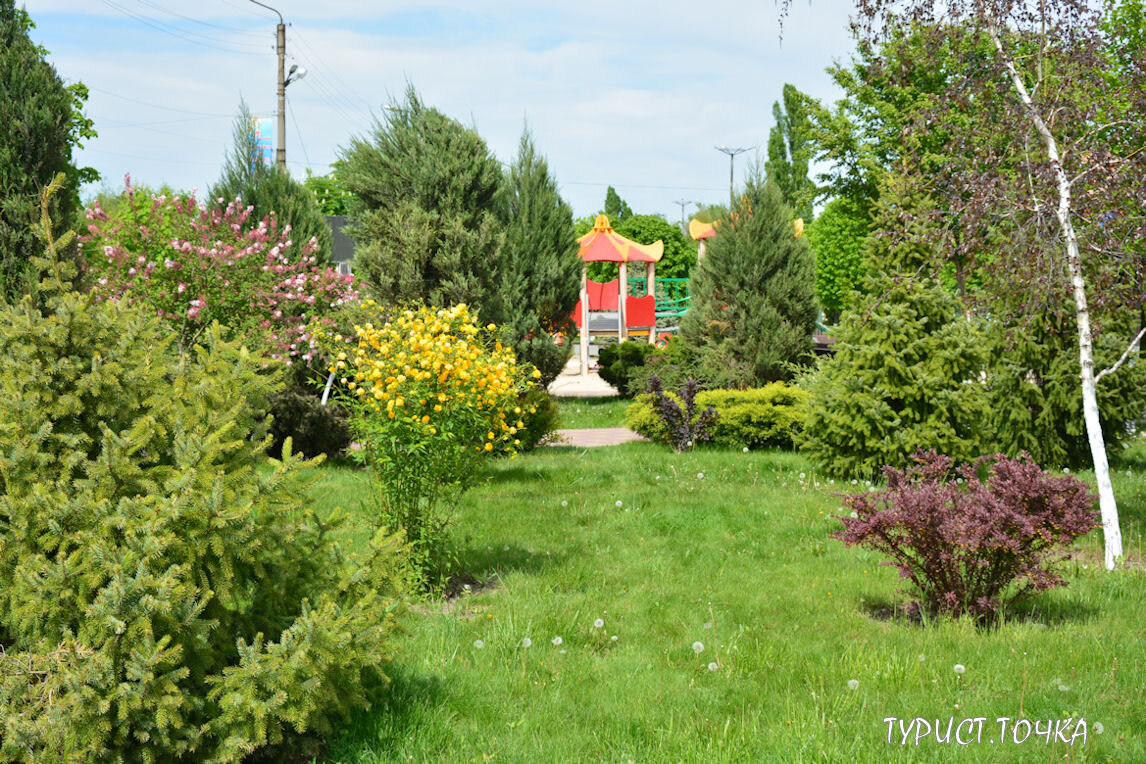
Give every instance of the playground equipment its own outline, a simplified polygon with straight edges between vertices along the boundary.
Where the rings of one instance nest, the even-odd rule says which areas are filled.
[[[661,240],[648,245],[636,243],[616,233],[612,228],[606,215],[598,215],[589,233],[578,239],[579,247],[578,257],[582,260],[581,296],[574,312],[574,320],[580,331],[580,366],[582,375],[589,374],[589,333],[614,335],[613,331],[597,322],[591,326],[591,312],[616,310],[616,325],[615,336],[623,342],[629,334],[647,334],[650,344],[656,340],[656,296],[655,263],[663,257],[664,246]],[[619,279],[602,284],[589,281],[587,273],[588,262],[615,262],[619,264]],[[644,296],[629,296],[627,266],[628,262],[644,262],[646,287]],[[623,295],[620,286],[625,285]]]

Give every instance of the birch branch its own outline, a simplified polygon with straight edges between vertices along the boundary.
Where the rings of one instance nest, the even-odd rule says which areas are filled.
[[[1099,372],[1095,377],[1096,384],[1106,375],[1114,373],[1127,359],[1130,355],[1138,346],[1143,337],[1146,336],[1146,327],[1143,327],[1130,344],[1117,362],[1110,367]]]

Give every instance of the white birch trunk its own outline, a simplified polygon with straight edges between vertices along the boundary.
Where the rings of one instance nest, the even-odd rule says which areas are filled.
[[[1055,138],[1037,110],[1012,60],[1003,47],[993,20],[983,11],[990,36],[1008,72],[1028,115],[1041,138],[1056,176],[1059,198],[1056,212],[1066,247],[1066,264],[1075,303],[1079,343],[1080,373],[1083,399],[1084,419],[1098,487],[1105,546],[1105,567],[1110,570],[1120,563],[1123,553],[1119,519],[1100,420],[1097,400],[1092,337],[1086,288],[1077,237],[1071,218],[1071,184],[1062,165]]]

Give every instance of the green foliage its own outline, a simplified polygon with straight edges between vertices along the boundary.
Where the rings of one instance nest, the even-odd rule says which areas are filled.
[[[241,102],[234,124],[232,149],[228,152],[220,178],[210,191],[209,197],[222,206],[239,199],[244,206],[254,206],[253,216],[257,221],[272,215],[277,218],[279,228],[291,227],[292,246],[286,249],[288,258],[295,262],[303,257],[303,249],[313,238],[314,244],[312,255],[320,266],[330,262],[332,250],[332,233],[313,192],[304,185],[292,179],[285,167],[261,161],[252,127],[252,116],[245,102]]]
[[[632,210],[629,206],[617,193],[613,186],[609,185],[607,189],[606,197],[604,203],[603,214],[606,214],[614,224],[620,223],[633,214]]]
[[[619,223],[614,225],[614,230],[619,234],[635,242],[643,244],[651,244],[659,240],[664,243],[664,254],[655,267],[656,276],[662,278],[688,278],[697,261],[697,250],[695,242],[688,241],[677,225],[669,222],[661,215],[630,214]],[[639,276],[644,272],[640,265],[629,265],[629,276]],[[613,275],[609,278],[616,278],[616,264],[606,264],[613,268]]]
[[[681,324],[681,340],[694,346],[699,356],[703,377],[723,387],[751,387],[790,377],[792,364],[804,362],[811,354],[813,329],[818,311],[815,301],[813,258],[807,239],[794,237],[791,210],[783,202],[778,186],[750,181],[736,212],[711,241],[705,257],[696,268],[690,285],[691,305]]]
[[[861,287],[864,273],[864,250],[870,230],[866,212],[849,197],[841,197],[830,201],[821,214],[805,231],[815,256],[816,296],[830,323],[835,323],[844,307],[850,294]]]
[[[349,216],[353,227],[348,231],[357,241],[354,269],[361,289],[382,302],[391,304],[421,302],[442,306],[464,303],[477,309],[483,320],[491,320],[504,235],[504,193],[501,166],[478,134],[423,103],[411,86],[401,107],[386,111],[384,124],[377,124],[370,139],[354,138],[343,156],[344,164],[340,175],[351,194]]]
[[[326,175],[313,175],[308,168],[303,184],[313,195],[320,211],[325,216],[348,216],[350,194],[340,173],[343,162],[337,159],[331,166],[331,172]]]
[[[521,137],[518,154],[508,174],[508,218],[495,298],[496,312],[488,318],[503,327],[505,341],[514,348],[517,358],[533,365],[541,374],[541,386],[546,387],[560,374],[571,352],[571,345],[558,346],[553,340],[555,333],[568,331],[570,317],[579,295],[580,262],[576,256],[577,248],[571,208],[562,198],[545,159],[537,153],[529,133],[525,131]]]
[[[294,449],[305,456],[312,457],[320,455],[335,456],[340,454],[350,445],[350,434],[346,411],[332,400],[323,406],[319,395],[297,382],[271,396],[267,403],[268,411],[272,416],[271,434],[273,439],[269,453],[279,453],[288,437],[292,439]]]
[[[626,341],[602,347],[598,357],[599,374],[602,379],[617,389],[622,396],[631,397],[647,388],[647,380],[644,386],[639,387],[633,384],[632,372],[634,368],[644,366],[654,349],[653,345],[642,341]]]
[[[521,411],[519,415],[525,425],[515,433],[521,444],[516,448],[521,452],[531,451],[539,445],[553,432],[558,428],[560,417],[557,400],[540,386],[529,389],[520,396],[517,408]]]
[[[873,272],[865,288],[867,295],[845,311],[836,332],[835,354],[821,364],[810,385],[812,396],[803,445],[828,475],[873,478],[885,464],[902,469],[917,450],[935,450],[963,462],[980,454],[981,433],[988,414],[986,391],[979,382],[986,360],[984,339],[980,330],[962,315],[958,302],[933,278],[915,275],[928,258],[933,234],[930,200],[900,185],[891,185],[877,206],[876,229],[903,231],[903,237],[873,237],[868,255]]]
[[[81,182],[98,179],[94,171],[77,169],[72,163],[72,149],[96,134],[81,110],[88,90],[80,83],[67,87],[47,58],[47,51],[31,41],[30,32],[34,25],[26,11],[15,7],[14,0],[0,0],[0,301],[15,300],[33,288],[36,270],[30,266],[31,258],[42,252],[42,247],[30,230],[39,218],[38,194],[60,171],[68,174],[68,192],[54,195],[50,202],[57,235],[71,225],[80,205],[77,191]]]
[[[239,761],[253,750],[296,733],[327,734],[353,711],[365,707],[384,682],[398,600],[393,576],[396,542],[379,534],[363,563],[344,560],[332,534],[340,520],[318,517],[308,507],[302,460],[285,448],[281,460],[266,460],[267,424],[256,412],[280,384],[258,357],[223,339],[215,327],[189,355],[176,355],[172,337],[149,309],[72,291],[73,265],[59,260],[45,203],[43,229],[49,252],[39,308],[30,296],[0,313],[0,466],[0,761]]]
[[[1040,464],[1081,468],[1092,462],[1082,411],[1082,396],[1078,379],[1077,332],[1071,321],[1048,315],[1011,326],[991,324],[989,339],[988,387],[991,400],[990,432],[994,433],[994,448],[1013,456],[1026,451]],[[1127,424],[1141,417],[1146,408],[1146,367],[1140,364],[1124,364],[1116,373],[1106,376],[1096,388],[1104,440],[1114,454],[1129,440]],[[1122,337],[1132,333],[1109,330],[1095,340],[1095,365],[1098,370],[1112,366],[1124,349]]]
[[[712,407],[718,415],[712,431],[711,442],[721,447],[741,449],[779,448],[792,449],[801,432],[810,395],[807,391],[779,382],[773,382],[763,387],[743,390],[711,390],[699,392],[696,399],[697,409]],[[625,426],[656,442],[669,443],[668,430],[653,410],[651,395],[641,395],[626,409]]]
[[[765,166],[767,177],[778,185],[785,201],[793,210],[795,215],[809,224],[812,220],[816,188],[809,175],[809,166],[814,154],[813,130],[810,115],[819,103],[790,84],[784,83],[781,102],[773,103],[773,115],[776,123],[770,131],[768,145],[768,158]]]
[[[713,383],[701,371],[699,355],[695,348],[682,340],[678,334],[670,334],[663,346],[655,346],[642,365],[630,365],[627,370],[628,378],[628,387],[635,393],[648,390],[650,377],[655,374],[668,389],[680,389],[688,379],[697,379],[702,385],[711,387]]]

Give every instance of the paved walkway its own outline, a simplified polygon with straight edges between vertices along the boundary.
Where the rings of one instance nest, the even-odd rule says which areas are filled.
[[[647,439],[627,428],[621,427],[613,427],[609,428],[575,429],[559,429],[555,431],[556,439],[547,445],[556,446],[591,447],[611,446],[634,441],[643,441]]]
[[[580,375],[580,366],[578,357],[574,356],[569,360],[561,373],[549,386],[548,390],[554,397],[604,397],[615,396],[619,394],[615,388],[603,380],[596,371],[591,371],[585,375]]]

